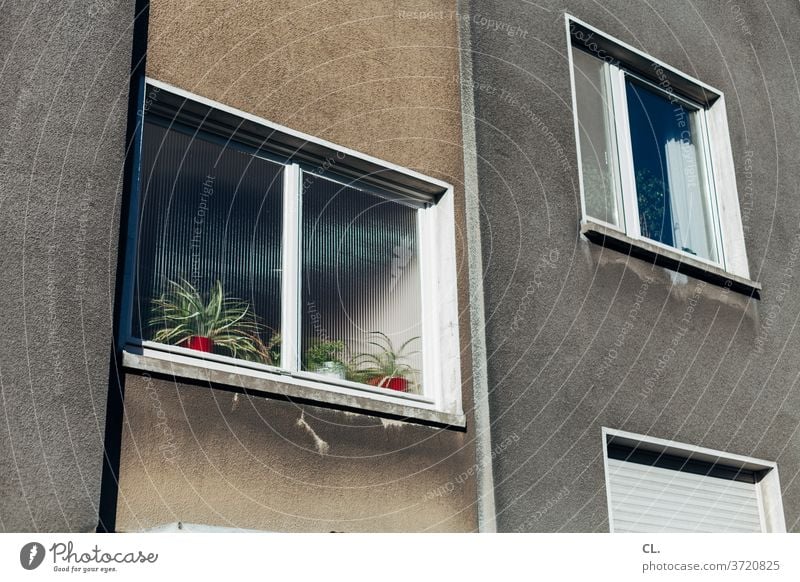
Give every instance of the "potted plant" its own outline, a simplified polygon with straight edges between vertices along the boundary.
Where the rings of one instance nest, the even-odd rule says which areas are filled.
[[[260,327],[257,323],[248,303],[237,299],[225,296],[221,282],[217,280],[207,294],[208,300],[190,283],[169,281],[171,291],[153,300],[154,313],[149,322],[151,326],[158,328],[153,335],[154,341],[177,345],[203,352],[212,352],[215,346],[226,350],[234,357],[243,357],[259,352],[253,338],[258,335]]]
[[[378,387],[404,392],[408,392],[409,378],[418,372],[406,361],[412,356],[420,352],[418,350],[408,351],[408,349],[419,337],[413,337],[406,341],[396,350],[390,338],[384,332],[371,332],[375,339],[367,343],[377,348],[377,352],[367,352],[359,354],[353,358],[353,379]]]
[[[281,360],[281,343],[282,339],[280,334],[273,331],[268,341],[264,341],[259,334],[250,334],[256,352],[251,353],[249,352],[244,354],[244,359],[261,363],[271,366],[280,366]]]
[[[342,360],[342,356],[345,348],[343,340],[335,340],[333,341],[316,341],[306,350],[305,357],[305,369],[316,373],[341,379],[346,379],[346,367]]]

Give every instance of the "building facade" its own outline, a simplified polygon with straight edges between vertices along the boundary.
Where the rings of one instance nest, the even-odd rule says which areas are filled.
[[[481,202],[481,229],[492,434],[495,443],[516,435],[520,441],[493,459],[497,522],[499,531],[588,532],[666,529],[798,530],[798,367],[795,322],[800,309],[796,281],[798,205],[793,194],[796,180],[792,157],[798,150],[797,86],[790,69],[799,54],[786,39],[799,11],[796,3],[739,3],[719,1],[690,6],[681,3],[579,2],[543,3],[474,2],[470,4],[471,96],[474,104],[477,189]],[[694,474],[714,474],[713,464],[734,469],[734,476],[754,471],[741,503],[706,492],[737,484],[720,477],[709,484],[692,481]],[[678,472],[617,449],[626,447],[677,459]],[[710,235],[700,243],[677,230],[705,232],[704,218]],[[694,503],[712,509],[704,516],[690,515]],[[703,190],[708,195],[706,208],[690,199]],[[690,150],[690,160],[671,152],[675,146]],[[686,470],[693,460],[706,460],[695,473]]]
[[[790,30],[800,11],[795,3],[736,4],[722,0],[698,6],[617,3],[454,1],[238,4],[154,2],[94,2],[56,9],[4,6],[0,114],[9,121],[2,137],[2,306],[8,322],[0,331],[0,376],[4,411],[0,522],[5,531],[157,531],[171,528],[326,531],[797,531],[800,526],[798,359],[794,323],[800,308],[795,279],[800,208],[792,196],[800,119]]]

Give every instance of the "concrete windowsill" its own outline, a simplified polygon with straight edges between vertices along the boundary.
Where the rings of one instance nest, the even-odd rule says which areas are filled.
[[[227,386],[303,402],[398,419],[405,421],[458,429],[466,428],[466,415],[439,411],[432,403],[417,401],[387,394],[325,384],[315,380],[284,374],[273,373],[151,349],[129,344],[123,351],[123,366],[128,369],[152,373],[179,379],[185,379]]]
[[[581,234],[594,243],[662,267],[717,285],[756,299],[760,299],[761,284],[743,277],[732,274],[717,266],[712,265],[684,253],[628,236],[621,232],[607,226],[590,221],[584,221],[581,225]]]

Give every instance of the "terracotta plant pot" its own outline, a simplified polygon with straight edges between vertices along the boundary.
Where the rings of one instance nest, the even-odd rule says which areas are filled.
[[[199,336],[193,336],[182,342],[182,347],[194,350],[208,353],[212,353],[214,343],[211,338]]]
[[[401,377],[376,377],[369,380],[368,383],[373,386],[390,389],[396,391],[407,392],[408,386],[408,379]]]

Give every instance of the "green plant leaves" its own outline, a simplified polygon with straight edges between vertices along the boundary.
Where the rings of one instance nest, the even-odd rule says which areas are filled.
[[[314,343],[306,350],[305,357],[305,369],[313,371],[326,362],[334,362],[341,363],[345,348],[345,343],[341,340],[335,340],[331,341],[318,341]]]
[[[411,356],[417,354],[419,350],[408,351],[408,347],[414,342],[420,339],[417,335],[404,342],[397,350],[396,350],[390,337],[382,332],[374,331],[370,333],[377,339],[368,342],[368,345],[374,346],[377,350],[376,352],[363,352],[353,357],[352,366],[356,375],[362,378],[369,379],[377,377],[389,378],[394,377],[410,378],[416,371],[406,360]]]
[[[213,340],[215,345],[230,353],[233,357],[250,359],[255,356],[270,359],[269,364],[273,365],[275,342],[271,340],[272,346],[268,348],[259,335],[263,328],[258,322],[248,303],[238,299],[225,296],[221,281],[217,280],[212,286],[206,303],[202,294],[189,282],[183,280],[179,282],[169,281],[170,291],[152,301],[155,314],[149,321],[149,326],[157,328],[153,335],[154,341],[171,344],[181,344],[193,336],[206,337]],[[279,334],[273,334],[280,343]]]

